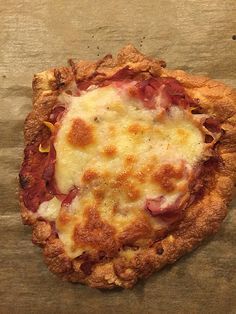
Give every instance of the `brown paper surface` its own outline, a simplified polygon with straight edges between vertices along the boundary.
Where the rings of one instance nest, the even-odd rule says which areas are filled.
[[[236,32],[236,2],[229,0],[202,1],[186,0],[157,1],[99,0],[88,1],[64,0],[0,0],[0,99],[0,190],[0,313],[236,313],[236,212],[232,205],[228,216],[218,234],[207,241],[199,248],[173,265],[155,274],[145,282],[141,282],[131,290],[119,290],[105,292],[61,281],[49,272],[43,262],[40,249],[32,245],[30,228],[21,224],[16,194],[18,172],[22,156],[23,144],[22,132],[24,119],[31,107],[31,80],[34,73],[51,67],[65,64],[68,58],[94,59],[110,52],[114,53],[125,44],[133,43],[145,53],[165,59],[169,67],[182,69],[198,74],[205,74],[236,87],[236,41],[231,38]]]

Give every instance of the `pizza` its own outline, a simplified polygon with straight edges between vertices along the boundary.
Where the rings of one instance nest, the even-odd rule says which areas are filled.
[[[123,48],[114,59],[110,54],[97,62],[69,60],[69,66],[50,69],[35,75],[33,81],[33,109],[26,118],[24,131],[25,141],[24,158],[19,176],[20,187],[19,192],[21,215],[24,223],[32,226],[32,242],[43,248],[43,256],[50,271],[71,282],[80,282],[96,288],[131,287],[141,278],[147,278],[150,274],[175,261],[196,247],[208,236],[216,232],[226,215],[236,177],[236,91],[219,82],[203,77],[191,75],[183,71],[167,69],[164,61],[145,56],[129,44]]]

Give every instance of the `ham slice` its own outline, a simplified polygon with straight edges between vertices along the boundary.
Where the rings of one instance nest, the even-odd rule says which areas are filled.
[[[60,120],[65,110],[65,107],[60,105],[59,105],[55,107],[54,108],[51,112],[49,117],[49,121],[54,124],[55,123]]]
[[[127,89],[125,85],[131,83],[136,82],[135,86],[130,91],[130,96],[138,98],[143,101],[144,105],[147,109],[154,109],[160,106],[167,110],[172,105],[180,106],[186,108],[190,106],[195,107],[197,106],[197,103],[187,95],[184,88],[176,79],[168,77],[151,77],[145,80],[142,80],[142,76],[140,73],[136,73],[131,69],[127,66],[119,70],[113,75],[109,78],[99,82],[94,82],[94,77],[91,77],[88,81],[84,82],[77,82],[78,94],[79,96],[81,91],[87,90],[90,86],[95,84],[98,87],[102,87],[107,86],[112,84],[119,88]]]
[[[74,187],[74,188],[70,190],[70,191],[65,198],[62,203],[62,207],[66,207],[70,206],[70,205],[74,199],[77,195],[79,191],[80,190],[76,187]]]
[[[169,225],[170,225],[176,222],[180,219],[181,219],[183,213],[183,209],[187,206],[189,201],[189,197],[184,196],[186,195],[182,195],[178,197],[171,203],[166,203],[166,197],[164,196],[160,196],[154,199],[147,199],[146,201],[145,208],[153,217],[157,217],[159,218]]]
[[[156,78],[152,77],[152,78],[139,82],[137,82],[136,87],[136,93],[133,93],[134,96],[137,97],[143,101],[145,107],[149,109],[154,109],[158,107],[163,108],[167,110],[173,105],[182,106],[180,107],[186,108],[189,106],[195,106],[194,102],[186,93],[182,85],[178,81],[173,78],[161,78],[163,77]]]
[[[153,216],[157,216],[172,212],[178,211],[179,199],[178,197],[174,202],[170,204],[166,204],[166,197],[164,196],[160,196],[154,199],[147,199],[145,207],[151,214]]]

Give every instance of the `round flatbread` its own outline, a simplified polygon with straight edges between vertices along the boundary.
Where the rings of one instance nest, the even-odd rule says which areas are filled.
[[[110,55],[96,62],[70,60],[68,67],[51,69],[35,75],[33,82],[33,110],[25,120],[25,139],[26,145],[20,175],[20,204],[23,221],[33,227],[33,242],[42,247],[46,263],[50,270],[66,280],[84,283],[96,288],[131,287],[141,278],[146,278],[154,271],[176,260],[196,247],[203,239],[217,231],[226,214],[227,207],[231,199],[236,176],[236,91],[224,84],[206,78],[191,75],[179,70],[173,71],[165,68],[165,62],[144,56],[129,44],[114,58]]]

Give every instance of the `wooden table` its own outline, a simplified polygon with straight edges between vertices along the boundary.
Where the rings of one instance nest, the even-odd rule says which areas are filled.
[[[0,236],[0,313],[195,313],[236,313],[236,210],[231,209],[219,233],[207,241],[198,249],[175,264],[154,275],[144,283],[140,283],[132,290],[119,290],[108,292],[103,292],[79,285],[62,282],[49,272],[45,266],[39,249],[31,244],[31,229],[21,225],[16,194],[18,169],[21,161],[23,145],[22,128],[24,119],[31,106],[31,80],[34,73],[50,67],[65,63],[68,58],[96,58],[110,52],[114,53],[126,43],[133,43],[145,53],[165,59],[170,67],[177,67],[195,73],[205,74],[236,87],[236,40],[231,39],[236,32],[236,0],[202,0],[141,1],[123,0],[95,0],[91,1],[53,0],[0,0],[0,24],[1,28],[0,89],[1,104],[0,117],[0,159],[1,187]]]

